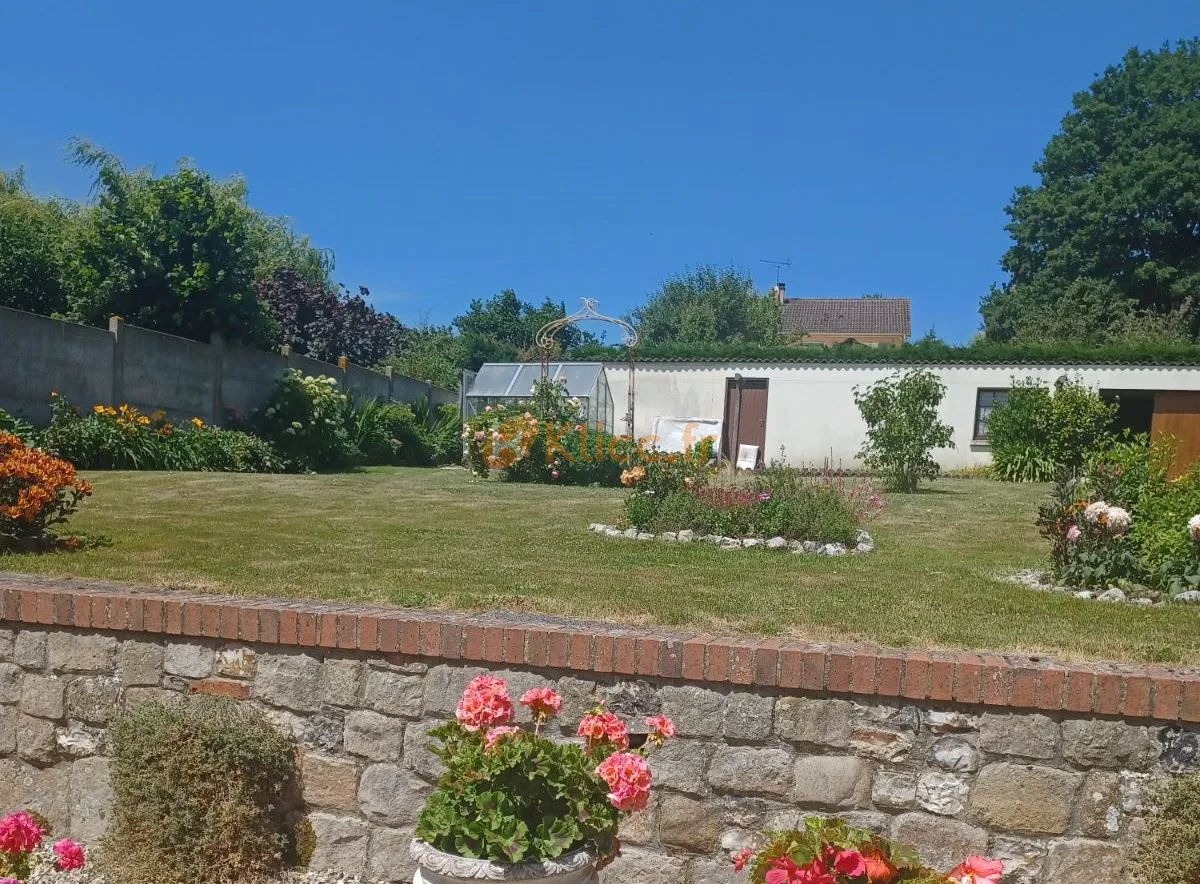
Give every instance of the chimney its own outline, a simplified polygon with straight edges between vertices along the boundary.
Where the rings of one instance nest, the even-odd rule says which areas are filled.
[[[777,282],[772,292],[778,304],[782,306],[786,300],[786,284],[782,282]]]

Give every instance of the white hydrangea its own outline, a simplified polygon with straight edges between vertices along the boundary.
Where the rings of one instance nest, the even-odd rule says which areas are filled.
[[[1131,519],[1130,513],[1122,507],[1116,506],[1110,506],[1107,511],[1107,528],[1114,536],[1120,536],[1126,533],[1130,527]]]
[[[1195,541],[1200,541],[1200,514],[1196,514],[1191,517],[1188,522],[1188,531],[1191,538]]]
[[[1108,515],[1110,508],[1106,502],[1101,500],[1088,504],[1084,511],[1084,518],[1089,522],[1093,524],[1098,524]]]

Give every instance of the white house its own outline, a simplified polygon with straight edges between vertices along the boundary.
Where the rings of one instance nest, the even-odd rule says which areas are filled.
[[[635,375],[635,434],[640,437],[652,435],[658,418],[723,420],[723,451],[737,450],[733,443],[757,445],[765,461],[782,455],[794,465],[852,467],[866,430],[853,399],[853,390],[916,365],[879,362],[764,362],[646,361],[637,365]],[[1180,439],[1181,461],[1200,459],[1200,365],[1106,364],[1011,364],[943,363],[921,365],[936,374],[947,388],[939,413],[954,429],[954,449],[937,450],[934,455],[944,469],[989,463],[990,453],[986,438],[986,418],[992,404],[1006,395],[1014,380],[1033,378],[1048,386],[1065,375],[1120,401],[1119,424],[1139,431],[1168,432]],[[622,420],[626,409],[629,372],[626,363],[604,363],[605,373],[615,408],[614,432],[628,432]]]

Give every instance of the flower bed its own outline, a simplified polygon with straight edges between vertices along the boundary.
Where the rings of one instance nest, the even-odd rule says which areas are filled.
[[[1047,502],[1040,507],[1036,525],[1051,545],[1049,580],[1032,581],[1027,573],[1018,580],[1074,590],[1078,597],[1151,604],[1166,599],[1200,603],[1200,464],[1177,478],[1167,477],[1175,453],[1171,441],[1128,435],[1092,453],[1081,475],[1060,475]]]
[[[862,538],[862,525],[882,511],[883,501],[866,479],[853,479],[828,473],[812,477],[777,462],[745,479],[717,481],[703,452],[691,451],[627,470],[622,480],[634,489],[625,503],[625,521],[638,532],[632,535],[651,534],[678,540],[679,532],[691,532],[694,537],[718,538],[726,547],[762,545],[811,551],[828,547],[846,549],[869,545],[869,537]]]

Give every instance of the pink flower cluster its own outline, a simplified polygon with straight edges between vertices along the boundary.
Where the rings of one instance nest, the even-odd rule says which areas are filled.
[[[1000,884],[1003,873],[1003,862],[999,860],[989,860],[979,855],[971,855],[963,863],[951,870],[948,877],[952,884]]]
[[[598,708],[593,710],[581,720],[577,730],[577,736],[584,738],[589,750],[599,743],[609,743],[622,751],[629,748],[628,732],[625,724],[616,716],[602,709]]]
[[[645,808],[650,793],[651,775],[646,759],[640,755],[626,752],[617,752],[605,759],[596,769],[596,773],[609,787],[609,802],[618,810],[625,812],[635,812]]]
[[[30,854],[41,846],[45,836],[45,832],[32,815],[26,812],[16,812],[0,820],[0,853],[15,856]],[[82,847],[69,839],[61,839],[53,844],[51,850],[54,856],[54,867],[60,871],[70,871],[83,868],[85,864],[85,855]],[[17,878],[2,878],[0,884],[22,884]]]
[[[676,733],[675,727],[672,720],[666,716],[660,715],[646,718],[646,723],[649,729],[648,739],[657,745],[661,746],[666,740],[674,737]]]
[[[11,854],[30,853],[40,845],[45,833],[31,815],[25,812],[17,812],[6,817],[0,821],[0,851]]]
[[[550,688],[535,688],[526,692],[520,699],[521,704],[530,710],[535,720],[542,721],[553,717],[561,711],[562,703],[561,697]]]
[[[865,857],[856,850],[839,850],[827,846],[821,856],[802,866],[798,866],[790,857],[782,857],[773,861],[766,872],[764,879],[767,884],[837,884],[840,875],[855,879],[868,875],[868,866]],[[741,865],[745,864],[744,857]]]
[[[456,718],[466,729],[473,732],[499,725],[505,725],[512,721],[514,711],[503,680],[492,676],[482,675],[474,679],[467,687],[456,709]]]

